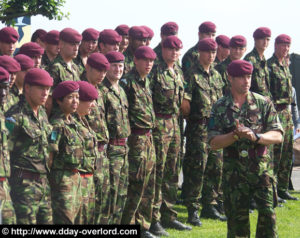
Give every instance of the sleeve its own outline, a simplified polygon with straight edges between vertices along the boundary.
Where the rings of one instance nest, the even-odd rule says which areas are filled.
[[[225,134],[224,130],[223,129],[222,122],[221,118],[222,118],[218,112],[218,108],[219,108],[218,104],[214,104],[211,113],[210,118],[208,124],[208,143],[210,143],[210,142],[215,136]]]
[[[195,80],[193,76],[189,74],[187,74],[185,78],[184,87],[184,99],[187,99],[185,100],[191,101],[192,99],[192,94],[194,86],[194,82]]]
[[[276,110],[275,109],[274,105],[270,99],[268,99],[265,104],[266,108],[265,114],[264,116],[265,128],[264,132],[273,131],[280,131],[283,135],[284,133],[284,132],[281,124]]]
[[[50,152],[59,152],[59,144],[62,138],[63,130],[61,127],[57,126],[53,126],[52,130],[49,137],[49,148]]]

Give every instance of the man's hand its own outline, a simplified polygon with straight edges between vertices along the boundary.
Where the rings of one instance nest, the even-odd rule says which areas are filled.
[[[250,128],[246,127],[242,124],[239,123],[239,120],[236,119],[235,121],[236,123],[236,129],[234,131],[235,135],[236,133],[240,138],[244,138],[248,139],[253,142],[257,139],[255,134]]]

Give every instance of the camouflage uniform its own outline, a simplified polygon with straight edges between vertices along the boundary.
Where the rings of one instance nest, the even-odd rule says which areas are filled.
[[[216,65],[215,68],[219,73],[221,75],[224,86],[223,89],[223,94],[229,93],[230,89],[230,84],[228,80],[228,76],[227,69],[228,65],[233,61],[229,58],[231,57],[227,57],[224,61]]]
[[[8,143],[7,139],[8,135],[8,131],[5,125],[5,119],[4,115],[2,111],[0,111],[0,132],[1,130],[0,137],[0,205],[2,224],[16,224],[16,216],[10,194],[10,187],[8,182],[8,178],[10,177],[11,170],[10,172],[10,160],[8,148]]]
[[[73,60],[76,65],[77,65],[79,69],[80,75],[85,71],[85,66],[82,60],[80,55],[80,51],[78,51],[77,57]]]
[[[121,221],[123,211],[127,198],[128,176],[128,155],[127,138],[131,133],[128,115],[128,103],[126,95],[123,89],[119,86],[119,93],[115,90],[107,78],[106,77],[100,85],[100,89],[103,99],[105,110],[105,117],[107,124],[110,139],[107,151],[109,161],[111,196],[111,214],[110,223],[115,224],[119,224]]]
[[[81,117],[76,113],[74,116],[79,126],[78,128],[79,134],[83,141],[83,159],[79,167],[79,170],[81,178],[81,185],[82,201],[80,209],[79,214],[75,219],[75,224],[94,224],[95,212],[95,190],[94,175],[96,162],[99,158],[98,152],[97,139],[95,132],[91,128],[88,123],[85,117]]]
[[[263,55],[263,59],[260,59],[260,57],[255,47],[252,51],[245,56],[244,60],[251,62],[253,66],[253,70],[251,82],[251,86],[250,90],[257,93],[262,94],[260,95],[271,97],[270,88],[270,83],[269,72],[267,64],[267,62],[264,56]]]
[[[160,42],[154,49],[153,49],[156,54],[155,64],[156,64],[163,61],[162,54],[162,47]]]
[[[152,221],[155,223],[161,220],[166,223],[177,218],[177,212],[173,209],[177,199],[178,179],[179,172],[178,163],[181,142],[180,129],[178,123],[179,110],[183,99],[184,88],[183,87],[183,77],[181,69],[175,63],[173,72],[167,68],[166,62],[161,62],[161,64],[155,65],[151,73],[151,85],[153,102],[156,119],[155,127],[153,133],[156,155],[156,176],[155,195]]]
[[[134,53],[132,49],[130,48],[132,47],[128,47],[123,54],[124,54],[125,58],[124,65],[124,75],[128,73],[134,66]]]
[[[225,213],[228,219],[227,224],[228,231],[226,237],[250,237],[249,207],[250,197],[254,198],[257,204],[258,210],[258,220],[257,224],[256,237],[277,237],[276,218],[275,212],[273,206],[274,185],[273,170],[270,166],[271,159],[269,147],[252,142],[246,139],[240,139],[224,149],[223,185]],[[209,141],[215,136],[229,133],[235,129],[235,119],[239,119],[239,122],[250,128],[256,133],[264,133],[268,131],[274,130],[282,132],[282,128],[273,105],[269,98],[260,95],[249,91],[246,101],[240,109],[235,106],[231,94],[227,95],[219,100],[213,107],[209,124]]]
[[[47,71],[48,71],[52,63],[48,57],[45,51],[44,54],[42,56],[41,64],[41,68]]]
[[[10,181],[11,189],[11,195],[16,213],[18,224],[52,224],[52,213],[50,195],[50,188],[47,176],[49,171],[48,164],[48,138],[52,129],[48,121],[46,113],[43,107],[39,107],[38,116],[35,115],[27,101],[22,96],[19,103],[10,108],[6,115],[6,125],[10,132],[9,139],[9,146],[11,161],[11,177]]]
[[[50,138],[50,147],[53,154],[53,161],[49,178],[50,181],[53,216],[53,224],[75,224],[75,218],[79,212],[82,199],[81,190],[81,178],[78,170],[83,158],[83,143],[78,127],[79,127],[72,117],[67,121],[63,113],[60,111],[53,116],[50,121],[53,127],[53,129]]]
[[[268,65],[270,74],[270,89],[272,96],[273,102],[278,113],[279,118],[285,133],[283,143],[274,145],[274,173],[277,177],[278,187],[277,189],[284,192],[288,190],[290,171],[292,166],[293,148],[293,123],[291,110],[289,105],[292,103],[292,77],[289,70],[289,66],[281,65],[280,64],[275,54],[267,61]]]
[[[190,75],[186,78],[187,84],[185,91],[185,99],[190,101],[190,106],[191,110],[187,121],[186,132],[187,139],[185,159],[183,163],[183,167],[184,181],[182,187],[182,195],[184,203],[189,210],[199,210],[199,200],[203,186],[204,174],[208,177],[206,181],[215,184],[216,189],[221,180],[222,160],[221,152],[209,152],[207,142],[207,123],[212,106],[222,95],[222,91],[223,83],[220,75],[216,70],[211,67],[209,73],[206,72],[200,64],[194,66],[194,71],[190,71]],[[204,201],[207,203],[211,203],[213,199],[213,187],[208,187],[208,183],[204,190],[205,196]],[[209,161],[207,170],[205,169],[209,157]]]
[[[199,55],[198,46],[198,42],[197,44],[188,50],[185,54],[182,59],[182,70],[184,74],[184,77],[186,77],[188,73],[189,70],[194,66],[195,62],[198,62]]]
[[[150,89],[150,81],[148,77],[141,79],[139,74],[134,67],[120,82],[126,92],[129,104],[129,119],[132,133],[128,139],[129,151],[128,155],[129,167],[129,177],[128,196],[122,219],[122,224],[129,224],[132,222],[136,224],[140,224],[142,229],[149,230],[151,222],[154,197],[155,181],[155,150],[153,142],[152,131],[155,121],[155,116],[153,107],[152,96]]]

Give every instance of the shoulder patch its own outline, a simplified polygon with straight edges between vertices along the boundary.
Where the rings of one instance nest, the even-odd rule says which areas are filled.
[[[215,123],[214,117],[210,117],[208,124],[208,129],[212,129],[214,127]]]
[[[126,78],[122,78],[121,80],[120,78],[120,82],[121,82],[127,85],[127,79]]]
[[[52,142],[56,141],[57,137],[57,131],[52,131],[51,134],[50,139]]]
[[[5,124],[7,129],[8,129],[10,133],[12,132],[15,126],[16,122],[16,120],[12,117],[7,117],[5,120]]]

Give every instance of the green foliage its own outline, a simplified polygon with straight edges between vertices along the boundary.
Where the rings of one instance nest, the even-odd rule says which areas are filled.
[[[41,15],[46,17],[51,20],[53,19],[58,20],[62,20],[62,18],[67,17],[68,19],[69,13],[63,13],[59,8],[63,7],[66,1],[64,0],[3,0],[0,4],[0,20],[2,23],[9,24],[13,25],[14,23],[13,19],[18,17],[25,16],[30,16]]]

